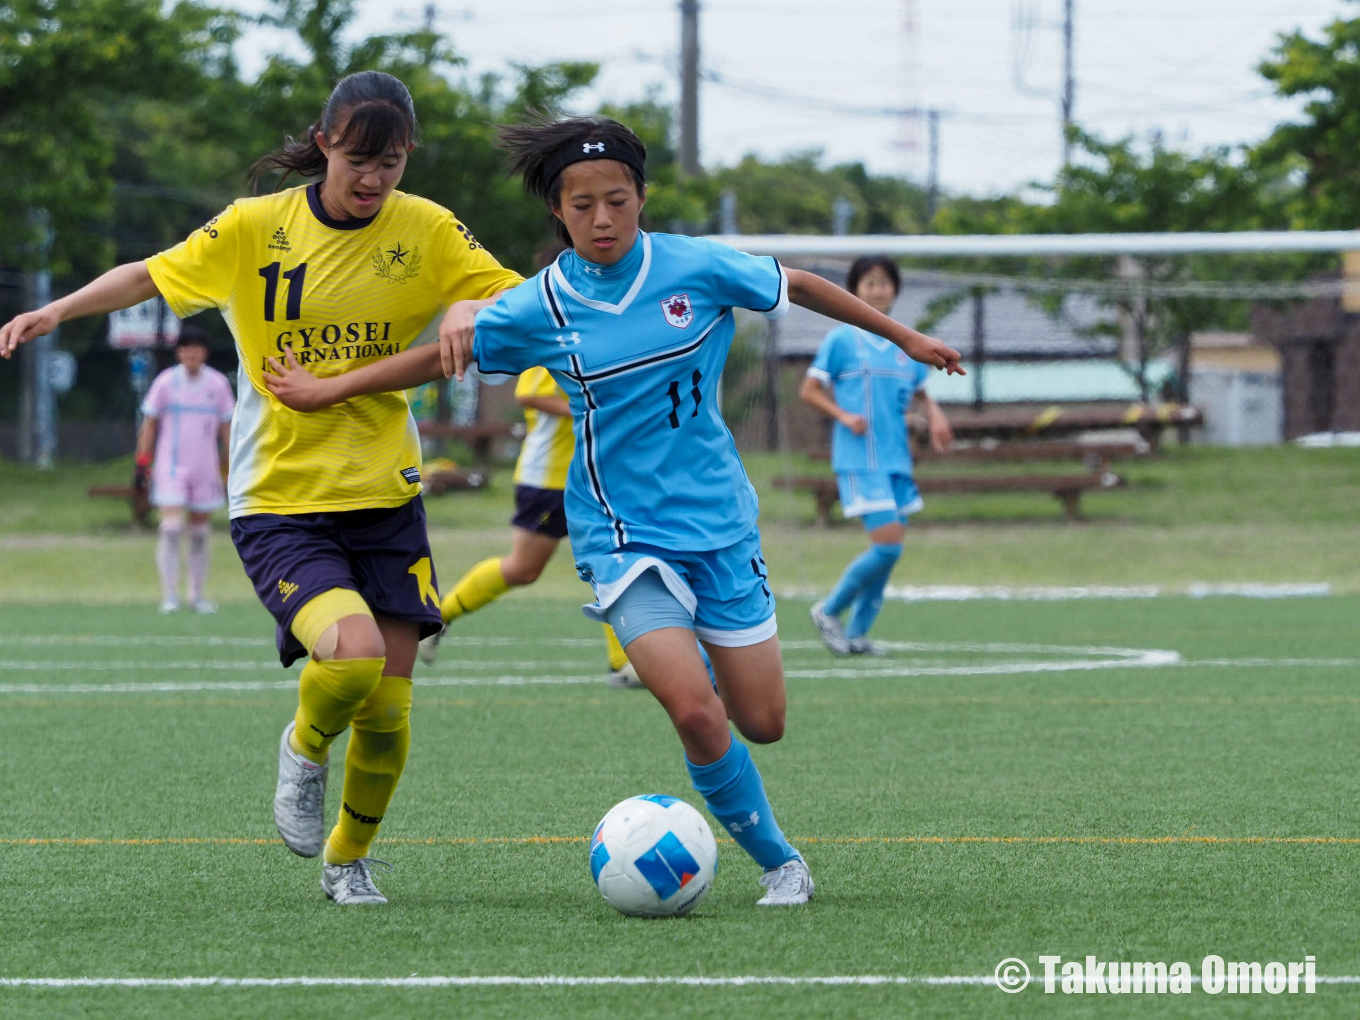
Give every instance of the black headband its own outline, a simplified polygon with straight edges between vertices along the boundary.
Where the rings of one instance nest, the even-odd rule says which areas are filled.
[[[614,138],[594,137],[565,144],[548,156],[544,164],[544,180],[550,185],[567,166],[583,161],[605,159],[617,160],[635,171],[640,179],[645,181],[643,159],[632,147]]]

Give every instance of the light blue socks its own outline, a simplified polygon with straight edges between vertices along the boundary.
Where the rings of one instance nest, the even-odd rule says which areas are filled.
[[[709,810],[733,839],[766,871],[800,856],[789,843],[777,824],[769,804],[760,775],[747,747],[734,738],[724,756],[709,765],[696,765],[685,759],[695,789],[702,795]]]
[[[823,604],[823,611],[830,616],[838,616],[854,603],[855,608],[845,630],[846,638],[859,637],[867,633],[882,606],[883,592],[902,551],[902,545],[873,544],[849,565]]]

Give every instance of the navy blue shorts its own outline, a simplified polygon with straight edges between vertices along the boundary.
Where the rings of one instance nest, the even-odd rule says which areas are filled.
[[[515,488],[516,512],[510,522],[514,527],[560,540],[567,536],[568,531],[564,505],[564,490],[540,488],[518,484]]]
[[[253,514],[231,520],[231,538],[261,602],[277,620],[276,640],[282,665],[288,666],[308,653],[289,628],[299,608],[315,597],[335,587],[357,591],[375,615],[418,623],[422,639],[442,628],[436,579],[429,545],[422,499],[418,496],[400,507],[289,515]]]

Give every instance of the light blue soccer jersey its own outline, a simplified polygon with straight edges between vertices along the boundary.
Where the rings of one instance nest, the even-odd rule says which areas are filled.
[[[776,259],[755,257],[700,238],[641,232],[631,251],[614,266],[598,266],[568,250],[552,265],[477,315],[474,354],[480,372],[512,376],[534,366],[544,366],[568,396],[574,420],[575,450],[564,494],[573,552],[579,558],[634,542],[671,550],[698,551],[726,548],[749,534],[756,524],[758,503],[716,401],[718,383],[734,334],[733,307],[745,307],[778,319],[788,309],[787,280]]]
[[[835,472],[912,473],[912,460],[904,417],[913,395],[925,385],[930,367],[915,361],[888,340],[854,326],[840,325],[827,333],[807,374],[832,387],[836,403],[845,410],[865,417],[868,427],[861,437],[837,421],[833,425],[832,462]]]

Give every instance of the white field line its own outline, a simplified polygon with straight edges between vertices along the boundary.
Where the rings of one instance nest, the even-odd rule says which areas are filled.
[[[1360,658],[1182,660],[1176,652],[1146,649],[1138,658],[1007,662],[954,666],[905,666],[872,668],[786,669],[789,679],[827,679],[840,680],[1005,675],[1131,668],[1229,667],[1234,668],[1287,667],[1360,667]],[[295,690],[296,678],[279,680],[169,681],[50,684],[26,683],[0,683],[0,695],[109,694],[141,694],[210,691],[237,692]],[[492,676],[418,676],[417,685],[423,688],[491,686],[590,685],[602,683],[602,671],[583,674],[516,674]],[[16,666],[34,671],[79,670],[91,668],[88,663],[0,663],[0,673]],[[161,671],[186,665],[146,662],[121,664],[123,668],[139,672]],[[246,668],[263,671],[268,665],[227,664],[224,669]],[[214,664],[187,664],[190,670],[214,669]]]
[[[1143,599],[1181,596],[1199,598],[1224,596],[1271,599],[1330,596],[1333,592],[1328,583],[1194,583],[1182,586],[1151,585],[1099,586],[998,586],[964,585],[890,586],[884,591],[886,599],[911,602],[956,601],[1058,601],[1104,599]],[[780,589],[777,593],[779,598],[814,598],[825,594],[821,589],[801,587]]]
[[[995,975],[828,975],[654,976],[474,975],[470,976],[338,977],[301,976],[272,978],[256,977],[101,978],[93,977],[55,978],[0,978],[0,987],[26,988],[231,988],[342,987],[432,988],[457,987],[547,987],[654,986],[717,987],[782,986],[802,987],[819,986],[843,987],[850,986],[996,986]],[[1360,975],[1318,975],[1315,979],[1317,985],[1360,985]],[[1196,975],[1190,982],[1199,983]]]

